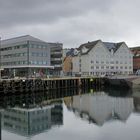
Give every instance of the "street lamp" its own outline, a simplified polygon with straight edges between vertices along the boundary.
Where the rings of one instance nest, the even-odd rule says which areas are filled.
[[[1,64],[2,60],[1,51],[1,36],[0,39],[0,81],[1,79],[1,71],[3,70],[1,66],[2,62]]]
[[[1,58],[2,60],[1,53],[1,36],[0,39],[0,80],[1,78]]]

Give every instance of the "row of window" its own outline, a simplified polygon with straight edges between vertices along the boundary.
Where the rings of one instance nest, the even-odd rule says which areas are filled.
[[[120,71],[116,72],[82,72],[83,75],[106,75],[104,74],[108,75],[117,73],[118,74],[132,74],[132,72],[130,71],[125,71],[121,72],[123,71]]]
[[[26,122],[24,118],[16,117],[15,117],[8,115],[4,115],[4,119],[5,117],[6,119],[18,122]]]
[[[27,48],[27,44],[23,44],[25,45],[21,45],[13,46],[9,47],[1,48],[1,51],[5,51],[12,50],[16,49]]]
[[[29,47],[30,48],[42,49],[46,49],[47,47],[47,45],[40,45],[34,44],[30,44]]]
[[[118,55],[111,57],[113,56],[103,55],[96,55],[96,58],[102,57],[103,58],[115,58],[113,57],[118,58],[124,58],[129,59],[127,58],[131,59],[133,57],[130,56]]]
[[[22,52],[24,53],[18,53],[10,54],[2,55],[2,58],[9,58],[18,57],[27,56],[27,52]],[[47,57],[47,53],[45,52],[46,53],[42,52],[38,53],[40,52],[33,52],[28,54],[31,56],[38,57]]]
[[[9,47],[1,48],[1,51],[6,51],[10,50],[19,49],[27,48],[28,45],[26,44],[22,45],[18,45]],[[29,44],[29,48],[43,49],[46,49],[48,47],[45,45],[39,45],[33,44]]]
[[[11,65],[9,66],[14,65],[22,65],[27,64],[27,61],[14,61],[12,62],[2,62],[1,64],[2,66],[6,66]]]
[[[100,66],[102,67],[96,66],[91,66],[91,69],[132,69],[132,67],[130,65],[129,67],[125,66],[124,67],[122,66],[118,67],[117,65],[116,67],[112,66],[108,67],[110,66]]]
[[[46,53],[42,52],[38,53],[40,52],[33,52],[29,55],[37,57],[47,57],[47,53],[45,52]]]
[[[38,65],[47,65],[47,61],[30,61],[29,64]]]
[[[11,62],[2,62],[1,65],[4,66],[11,65],[9,66],[14,65],[21,65],[28,64],[27,61],[15,61]],[[47,65],[47,61],[30,61],[29,64],[38,65]]]
[[[95,64],[93,63],[100,64],[120,64],[118,63],[123,64],[122,60],[121,62],[117,61],[116,62],[112,61],[111,62],[107,61],[106,62],[102,61],[101,62],[97,61],[92,61],[91,59],[91,64]],[[124,63],[125,64],[127,64],[126,60]],[[130,61],[129,63],[131,63]]]
[[[104,72],[90,72],[90,75],[106,75],[104,74],[110,75],[112,73]],[[117,72],[117,74],[132,74],[132,72],[130,71],[126,71],[122,72]]]
[[[27,56],[27,53],[25,52],[21,53],[16,53],[12,54],[2,55],[2,58],[7,58],[18,57]]]

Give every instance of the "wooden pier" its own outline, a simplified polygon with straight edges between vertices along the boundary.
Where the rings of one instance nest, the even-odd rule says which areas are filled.
[[[100,88],[103,84],[102,79],[93,77],[87,78],[77,77],[79,78],[62,78],[40,79],[13,79],[1,80],[0,83],[0,93],[5,93],[3,94],[10,93],[17,93],[34,92],[41,92],[53,89],[57,90],[58,89],[64,89],[69,88],[67,89],[76,88],[80,88],[91,87]]]

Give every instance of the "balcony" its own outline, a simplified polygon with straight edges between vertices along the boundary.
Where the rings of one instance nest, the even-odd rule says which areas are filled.
[[[60,58],[51,58],[51,61],[62,61],[62,59]]]

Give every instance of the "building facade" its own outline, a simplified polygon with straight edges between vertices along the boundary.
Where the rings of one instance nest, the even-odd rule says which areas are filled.
[[[116,43],[104,42],[100,41],[102,40],[96,40],[98,41],[89,42],[81,45],[78,49],[78,51],[77,55],[74,56],[72,61],[73,63],[73,74],[77,74],[79,73],[83,75],[101,75],[120,74],[132,74],[133,72],[133,55],[131,51],[129,49],[125,42]]]
[[[72,74],[72,56],[68,56],[64,58],[66,59],[63,60],[63,72],[65,76],[71,76]]]
[[[135,74],[137,72],[140,71],[140,47],[135,47],[131,48],[131,50],[133,54],[133,68]],[[140,72],[139,73],[140,75]]]
[[[50,47],[51,61],[51,66],[55,67],[53,68],[55,69],[51,69],[50,74],[54,76],[60,76],[62,73],[62,61],[63,55],[62,57],[63,51],[63,44],[59,43],[49,43]]]
[[[54,67],[55,66],[51,65],[51,53],[50,55],[52,45],[50,45],[50,43],[45,42],[39,39],[33,37],[29,35],[19,37],[5,40],[2,40],[1,45],[1,68],[5,70],[1,73],[4,75],[8,75],[9,78],[18,77],[46,77],[48,74],[49,76],[49,70],[54,69]],[[53,42],[53,46],[57,46],[57,44]]]
[[[69,49],[64,49],[63,52],[63,74],[66,76],[72,76],[72,57],[73,57],[75,53],[75,49],[73,48]]]

